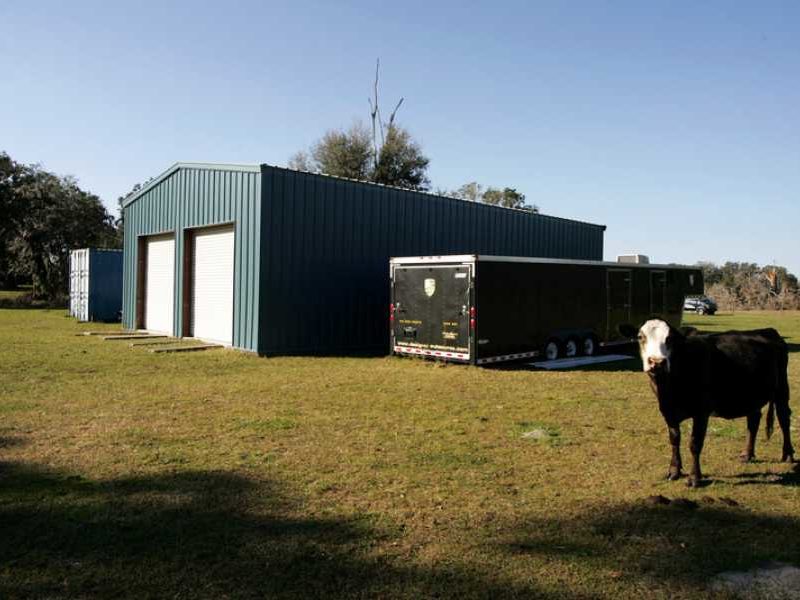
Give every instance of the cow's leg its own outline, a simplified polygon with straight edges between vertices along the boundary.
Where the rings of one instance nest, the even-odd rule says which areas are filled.
[[[687,484],[690,487],[698,487],[702,479],[702,474],[700,464],[700,455],[703,448],[708,422],[708,415],[701,415],[693,418],[693,423],[690,446],[693,461],[692,468]]]
[[[680,452],[680,443],[681,439],[680,424],[678,423],[673,425],[668,425],[669,440],[672,448],[672,457],[667,477],[670,480],[676,480],[680,478],[682,473],[682,462]]]
[[[748,462],[755,459],[755,443],[757,434],[760,424],[762,415],[760,410],[747,416],[748,437],[746,447],[740,456],[742,462]]]
[[[790,419],[791,411],[788,405],[788,401],[776,403],[776,410],[778,421],[782,431],[783,437],[783,442],[782,461],[787,462],[794,462],[794,450],[791,442],[790,423]]]

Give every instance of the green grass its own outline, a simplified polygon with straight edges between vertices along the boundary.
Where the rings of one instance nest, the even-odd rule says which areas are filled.
[[[115,342],[73,335],[88,328],[64,317],[62,310],[0,310],[0,598],[149,598],[400,597],[705,598],[707,579],[720,571],[752,567],[766,560],[800,561],[800,472],[779,462],[781,433],[768,442],[760,435],[756,463],[743,465],[736,460],[745,443],[745,423],[713,420],[703,457],[710,486],[696,490],[663,479],[669,460],[668,436],[645,377],[635,365],[569,372],[482,369],[395,358],[261,358],[235,351],[156,355]],[[702,330],[775,326],[795,345],[800,343],[800,313],[741,313],[688,319]],[[656,494],[700,501],[696,510],[650,504],[645,499]],[[800,353],[790,358],[790,383],[800,391]],[[722,505],[720,497],[733,498],[740,507]]]
[[[24,309],[38,308],[39,309],[56,309],[61,308],[66,309],[67,298],[61,298],[50,301],[32,298],[32,288],[29,284],[15,289],[0,290],[0,309],[9,309],[13,308]]]

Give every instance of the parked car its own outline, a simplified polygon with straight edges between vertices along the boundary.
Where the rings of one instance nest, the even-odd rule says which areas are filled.
[[[684,311],[690,311],[702,315],[707,314],[712,315],[716,313],[718,307],[714,300],[705,296],[699,296],[697,297],[689,297],[685,299],[684,306]]]

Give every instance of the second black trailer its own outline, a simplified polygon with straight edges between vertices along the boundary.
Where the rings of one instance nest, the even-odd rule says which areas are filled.
[[[680,326],[685,296],[703,293],[702,271],[697,268],[679,266],[469,255],[395,258],[390,261],[391,285],[391,348],[393,353],[427,356],[479,365],[542,356],[548,359],[595,354],[601,346],[631,342],[619,330],[624,325],[638,326],[651,317],[663,318],[674,326]]]

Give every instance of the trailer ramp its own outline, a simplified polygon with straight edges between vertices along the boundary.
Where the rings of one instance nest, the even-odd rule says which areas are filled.
[[[629,355],[613,354],[588,357],[580,357],[568,358],[546,361],[548,360],[526,363],[531,366],[548,370],[565,369],[592,365],[613,362],[631,360],[635,360],[635,357]]]

